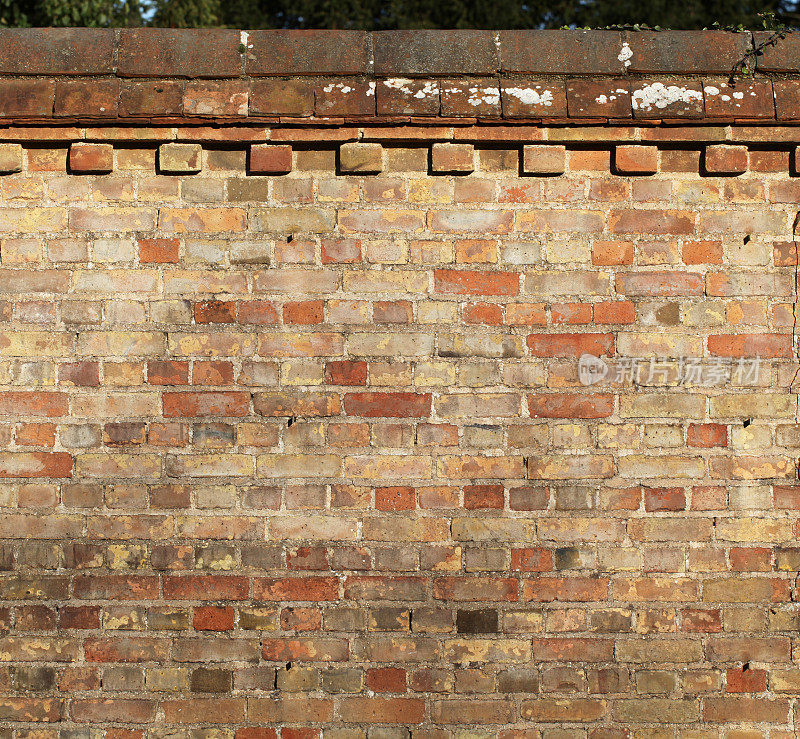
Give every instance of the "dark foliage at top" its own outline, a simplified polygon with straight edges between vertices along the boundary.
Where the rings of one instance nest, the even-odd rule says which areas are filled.
[[[800,25],[799,0],[637,0],[184,0],[0,0],[0,26],[129,26],[148,25],[178,27],[222,26],[248,29],[265,28],[355,28],[359,29],[476,28],[493,29],[626,26],[638,25],[677,29],[697,29],[710,27],[755,28],[771,27],[775,24]]]

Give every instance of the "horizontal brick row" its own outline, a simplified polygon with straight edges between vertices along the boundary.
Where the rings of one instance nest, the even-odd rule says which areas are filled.
[[[504,77],[438,79],[327,77],[280,79],[127,81],[101,78],[70,80],[35,78],[0,78],[0,119],[57,119],[107,122],[204,120],[331,123],[341,118],[354,121],[376,119],[394,123],[408,121],[435,123],[452,119],[560,122],[566,120],[601,122],[606,120],[679,121],[710,124],[720,121],[798,121],[798,81],[760,78],[733,81],[711,77],[700,79],[526,79]]]
[[[435,175],[467,175],[500,165],[523,176],[559,176],[571,169],[597,168],[604,156],[610,173],[622,176],[648,176],[660,172],[697,170],[703,176],[739,176],[752,169],[775,173],[779,167],[797,171],[798,148],[769,155],[741,144],[709,144],[686,150],[662,147],[652,144],[620,144],[596,151],[594,163],[585,149],[557,143],[516,144],[510,142],[500,161],[491,162],[492,151],[469,143],[436,142],[429,147],[416,146],[401,151],[375,142],[348,141],[316,158],[314,168],[330,168],[343,175],[377,175],[403,166]],[[260,143],[229,151],[204,148],[200,143],[164,143],[155,148],[132,150],[121,144],[77,141],[65,148],[46,153],[39,148],[26,147],[18,143],[0,143],[0,175],[29,171],[53,171],[61,166],[71,174],[103,174],[151,165],[160,175],[194,175],[206,169],[211,171],[240,170],[251,175],[286,175],[298,168],[308,168],[301,159],[310,158],[305,151],[284,143]],[[246,188],[232,199],[263,199],[268,193]],[[786,190],[788,185],[775,183],[778,190]]]
[[[762,50],[749,64],[760,71],[795,72],[800,58],[800,42],[789,33],[771,39],[771,32],[685,31],[546,30],[498,31],[445,30],[441,31],[324,31],[128,28],[119,29],[45,29],[3,29],[0,46],[3,50],[0,75],[117,75],[121,77],[175,77],[202,78],[251,76],[340,75],[475,75],[502,72],[548,74],[609,75],[624,73],[729,73],[755,44]]]
[[[432,143],[430,152],[420,148],[416,153],[430,160],[430,174],[470,174],[479,167],[478,152],[472,143]],[[736,176],[746,173],[750,166],[748,146],[728,144],[710,144],[701,149],[700,173],[706,175]],[[337,162],[339,172],[343,174],[381,174],[387,165],[384,147],[379,143],[348,142],[339,146]],[[519,161],[519,172],[523,175],[558,176],[567,170],[567,147],[562,144],[524,144]],[[652,175],[661,170],[659,149],[656,145],[622,144],[613,148],[613,159],[610,164],[612,173],[623,175]],[[75,142],[70,145],[67,160],[68,172],[76,174],[110,173],[114,168],[114,145],[106,143]],[[196,143],[167,143],[158,146],[157,169],[161,174],[195,174],[203,170],[203,147]],[[288,174],[294,167],[292,146],[285,144],[252,144],[246,152],[246,166],[248,174]],[[0,144],[0,173],[22,172],[26,156],[21,144]],[[796,146],[790,160],[795,169],[799,160]]]

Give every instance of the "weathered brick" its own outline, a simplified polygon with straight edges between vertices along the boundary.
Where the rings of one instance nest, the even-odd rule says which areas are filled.
[[[12,173],[21,171],[23,164],[23,147],[19,144],[7,143],[0,145],[0,173]]]
[[[434,143],[431,149],[431,170],[435,173],[471,173],[474,169],[474,146],[467,144]]]
[[[656,146],[636,145],[618,145],[614,151],[614,166],[619,174],[633,174],[637,175],[652,174],[658,171],[658,151]]]
[[[72,171],[77,173],[110,172],[113,168],[113,146],[108,144],[74,143],[70,146],[69,157],[69,166]]]
[[[746,146],[738,146],[718,144],[706,146],[704,154],[704,168],[710,174],[722,174],[727,175],[740,174],[748,170],[748,151]]]
[[[161,145],[158,150],[158,162],[160,170],[167,173],[196,173],[202,169],[202,148],[199,144],[167,143]]]
[[[254,144],[249,148],[248,171],[253,174],[284,174],[292,171],[292,147],[288,145]]]
[[[383,147],[376,143],[359,143],[353,142],[343,144],[339,150],[339,165],[343,173],[355,173],[372,174],[381,172],[383,168]]]

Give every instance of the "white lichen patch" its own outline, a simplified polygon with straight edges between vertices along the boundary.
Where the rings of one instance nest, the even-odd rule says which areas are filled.
[[[467,101],[471,106],[478,106],[482,104],[497,105],[500,100],[500,91],[498,87],[485,87],[483,88],[475,87],[468,88],[470,94]]]
[[[368,83],[368,87],[366,93],[367,96],[374,96],[375,94],[376,88],[376,84],[373,80]]]
[[[527,87],[508,87],[503,89],[506,94],[516,98],[522,103],[528,105],[533,105],[552,106],[554,101],[552,90],[546,89],[540,92],[538,89]]]
[[[633,51],[627,42],[623,42],[621,50],[617,58],[621,61],[626,68],[630,66],[631,63],[630,60],[633,55]]]
[[[407,94],[411,93],[409,86],[411,84],[412,80],[405,78],[390,78],[383,81],[383,85],[391,89],[399,90]]]
[[[422,99],[426,97],[438,94],[438,86],[436,82],[432,81],[428,81],[423,84],[422,88],[421,88],[414,93],[414,97],[418,99]]]
[[[344,94],[350,93],[354,89],[345,83],[338,82],[336,83],[330,83],[323,88],[324,92],[329,93],[336,90]]]
[[[720,94],[720,89],[714,86],[705,86],[704,88],[704,92],[708,95],[715,96]]]
[[[246,31],[240,31],[240,42],[241,46],[248,50],[253,48],[253,46],[249,39],[249,33]]]
[[[700,91],[677,85],[666,85],[660,82],[655,82],[634,90],[632,96],[632,105],[634,110],[641,110],[648,111],[654,108],[661,109],[678,103],[689,104],[693,102],[702,100],[702,95]]]
[[[398,90],[403,93],[412,96],[417,99],[421,99],[438,94],[438,84],[434,81],[427,81],[423,83],[422,87],[414,91],[411,89],[412,80],[404,78],[390,78],[383,81],[384,86],[389,88]]]

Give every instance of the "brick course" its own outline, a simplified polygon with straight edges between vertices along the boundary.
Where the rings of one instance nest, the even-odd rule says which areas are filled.
[[[757,78],[727,86],[720,76],[751,43],[750,34],[621,32],[352,32],[0,29],[0,114],[11,118],[0,132],[0,623],[0,739],[221,737],[225,739],[390,737],[607,738],[791,737],[797,730],[798,475],[796,171],[795,130],[775,120],[791,117],[799,83],[784,77],[797,53],[791,36],[757,59]],[[605,359],[607,375],[592,386],[582,383],[578,360],[586,353]],[[685,358],[735,370],[725,382],[703,383]]]

